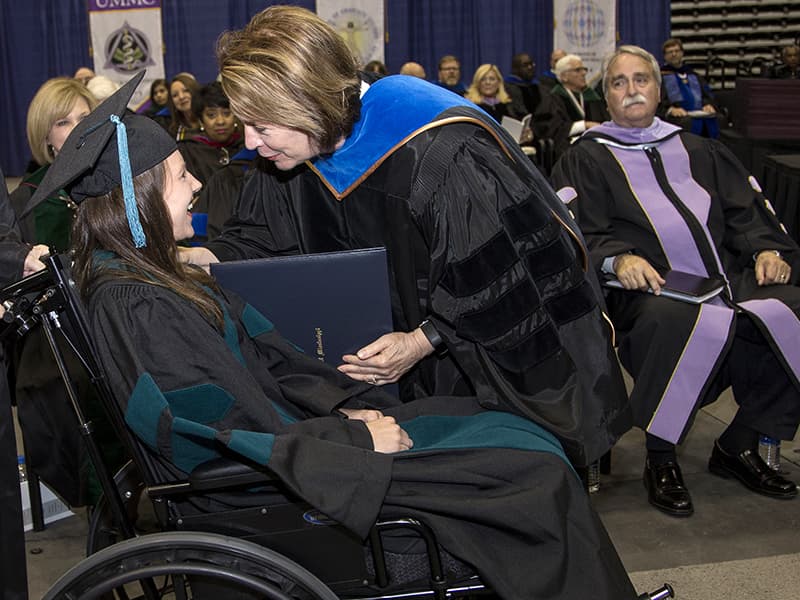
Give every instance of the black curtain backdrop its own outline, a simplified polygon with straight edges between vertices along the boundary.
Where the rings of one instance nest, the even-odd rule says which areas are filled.
[[[396,72],[405,61],[414,60],[423,64],[429,79],[436,79],[438,58],[445,54],[456,54],[462,62],[462,78],[468,83],[476,67],[487,62],[497,64],[504,74],[510,69],[511,55],[526,51],[534,57],[539,72],[547,68],[553,41],[553,0],[385,0],[387,38],[385,60],[390,72]],[[22,175],[30,156],[25,134],[27,107],[36,90],[48,78],[73,74],[78,67],[90,64],[87,0],[2,0],[0,4],[0,132],[0,166],[8,176]],[[214,56],[215,41],[222,30],[242,27],[254,13],[277,2],[262,0],[163,0],[162,19],[167,77],[181,71],[190,71],[203,83],[213,80],[217,74]],[[669,36],[670,0],[618,0],[619,42],[637,44],[652,52],[660,59],[660,43]],[[296,0],[289,3],[315,10],[316,0]]]

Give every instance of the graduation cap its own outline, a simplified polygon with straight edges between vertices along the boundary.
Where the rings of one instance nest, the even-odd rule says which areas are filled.
[[[164,129],[150,118],[127,112],[127,105],[134,91],[143,78],[146,71],[141,71],[97,107],[73,129],[23,212],[23,217],[56,191],[66,188],[73,201],[79,203],[88,197],[102,196],[122,186],[126,212],[132,236],[137,249],[147,244],[140,220],[133,188],[133,178],[163,161],[178,148],[176,143]]]

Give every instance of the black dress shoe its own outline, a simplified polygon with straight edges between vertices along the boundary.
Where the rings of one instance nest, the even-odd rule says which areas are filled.
[[[755,492],[772,497],[786,499],[795,498],[798,494],[797,485],[783,477],[769,467],[767,465],[755,450],[746,450],[736,455],[730,454],[721,448],[718,441],[716,441],[708,465],[709,471],[716,475],[727,478],[735,477],[748,488]]]
[[[674,460],[662,464],[651,466],[648,459],[645,465],[643,480],[648,493],[649,503],[668,515],[683,517],[692,515],[694,511],[690,495],[684,483],[679,465]]]

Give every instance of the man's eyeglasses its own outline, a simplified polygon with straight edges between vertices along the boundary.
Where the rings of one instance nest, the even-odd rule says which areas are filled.
[[[584,67],[578,67],[576,68],[569,69],[566,71],[571,72],[575,72],[584,73],[588,72],[588,68]]]

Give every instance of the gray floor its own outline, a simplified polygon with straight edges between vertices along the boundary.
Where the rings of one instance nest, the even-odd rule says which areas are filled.
[[[714,440],[733,414],[734,404],[726,393],[719,402],[702,411],[687,441],[680,451],[680,461],[695,504],[695,515],[685,520],[666,516],[649,507],[641,480],[644,453],[642,432],[630,431],[614,449],[611,475],[603,476],[601,490],[592,498],[639,592],[652,590],[667,582],[673,586],[679,600],[715,600],[748,599],[788,600],[797,598],[800,587],[800,500],[784,501],[769,499],[751,493],[735,482],[714,477],[706,471],[706,461]],[[82,511],[75,516],[49,525],[45,531],[26,534],[30,599],[38,599],[58,577],[83,557],[87,518]],[[783,470],[800,482],[800,439],[799,435],[793,443],[784,443],[782,448]]]

